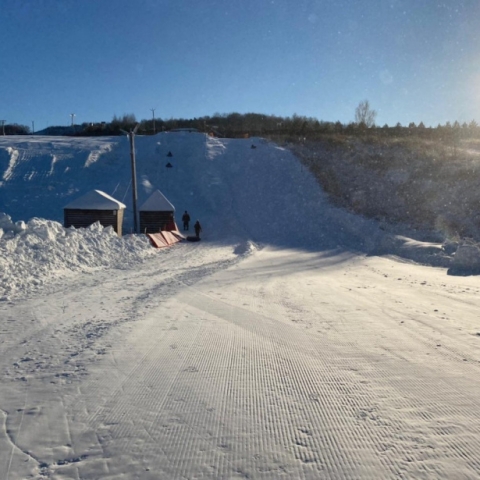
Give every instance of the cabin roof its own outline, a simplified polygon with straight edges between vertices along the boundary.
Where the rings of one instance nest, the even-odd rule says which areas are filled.
[[[174,212],[175,208],[159,190],[155,190],[151,195],[140,208],[139,211],[170,211]]]
[[[99,190],[93,190],[71,202],[63,208],[68,209],[97,210],[114,210],[125,209],[126,205],[122,203],[105,193]]]

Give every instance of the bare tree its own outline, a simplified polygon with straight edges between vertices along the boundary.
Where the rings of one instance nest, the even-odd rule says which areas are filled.
[[[355,124],[369,128],[375,126],[375,120],[377,113],[375,110],[371,109],[368,100],[363,100],[365,101],[360,102],[355,111]]]

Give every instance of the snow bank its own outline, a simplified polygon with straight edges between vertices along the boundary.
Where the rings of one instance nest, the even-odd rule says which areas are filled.
[[[444,244],[431,242],[423,242],[401,235],[395,235],[386,233],[382,236],[378,237],[378,242],[375,249],[371,253],[375,255],[393,255],[410,260],[422,264],[448,268],[451,264],[452,258],[449,251],[447,251]]]
[[[0,299],[7,300],[13,295],[28,292],[43,284],[48,279],[68,276],[73,272],[80,272],[102,267],[127,268],[156,253],[145,236],[128,235],[120,239],[111,227],[104,228],[98,222],[86,229],[65,228],[58,222],[37,218],[33,218],[27,222],[22,221],[12,222],[11,217],[0,212]]]
[[[475,244],[464,244],[459,246],[453,258],[452,263],[451,269],[449,273],[453,274],[472,273],[476,273],[480,272],[480,247]]]
[[[234,254],[238,255],[239,256],[248,256],[255,252],[257,250],[257,246],[252,242],[250,241],[246,241],[248,242],[243,242],[237,245],[234,249]]]

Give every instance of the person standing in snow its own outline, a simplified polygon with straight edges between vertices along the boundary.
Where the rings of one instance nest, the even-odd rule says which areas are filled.
[[[195,224],[194,223],[194,227],[196,235],[197,238],[200,239],[200,232],[202,232],[202,228],[198,220],[197,220]]]
[[[183,224],[183,228],[184,232],[186,229],[188,232],[189,228],[190,216],[186,210],[182,217]]]

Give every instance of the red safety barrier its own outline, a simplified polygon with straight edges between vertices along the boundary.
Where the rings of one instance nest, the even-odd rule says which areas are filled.
[[[166,242],[168,245],[172,245],[179,242],[179,240],[172,232],[168,231],[161,231],[160,233],[164,238]]]
[[[173,230],[171,231],[162,231],[157,233],[147,234],[148,239],[149,238],[152,245],[157,248],[161,248],[173,245],[181,241],[185,240],[185,236],[181,234],[178,230]]]
[[[157,248],[161,248],[169,246],[168,242],[165,239],[161,233],[156,233],[152,234],[146,234],[149,239],[152,245]]]

